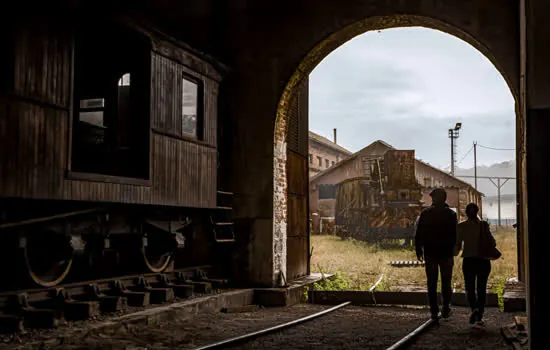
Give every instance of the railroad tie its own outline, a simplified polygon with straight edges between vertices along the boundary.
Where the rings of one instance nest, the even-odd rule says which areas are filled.
[[[414,261],[408,260],[404,261],[400,260],[392,260],[390,264],[395,267],[413,267],[424,266],[424,262],[420,261]]]

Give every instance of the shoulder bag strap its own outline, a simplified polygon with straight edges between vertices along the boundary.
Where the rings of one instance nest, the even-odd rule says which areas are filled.
[[[480,256],[484,257],[485,251],[485,238],[484,234],[485,234],[482,221],[480,220],[478,224],[479,238],[478,244]]]

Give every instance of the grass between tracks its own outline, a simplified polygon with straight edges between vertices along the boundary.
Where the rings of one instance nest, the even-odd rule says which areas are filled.
[[[311,240],[313,251],[311,266],[312,272],[331,273],[336,274],[336,278],[316,285],[317,289],[336,290],[368,290],[384,273],[384,278],[377,288],[378,291],[406,291],[425,290],[425,275],[423,267],[391,267],[390,260],[416,260],[414,248],[404,248],[398,244],[383,247],[354,240],[341,240],[338,236],[312,235]],[[517,276],[517,250],[516,231],[510,228],[501,230],[493,233],[497,242],[497,246],[504,256],[497,261],[492,262],[492,271],[490,276],[488,288],[502,296],[502,292],[506,278]],[[462,291],[464,286],[462,268],[462,259],[456,256],[453,277],[453,282],[457,291]]]

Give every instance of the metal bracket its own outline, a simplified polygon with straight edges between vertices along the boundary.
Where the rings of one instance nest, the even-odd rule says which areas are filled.
[[[94,299],[98,299],[100,298],[102,294],[100,289],[98,285],[96,284],[89,284],[86,289],[86,294],[90,297]]]
[[[159,274],[157,277],[158,282],[163,285],[166,286],[171,282],[169,278],[166,274]]]
[[[8,311],[18,311],[31,307],[27,293],[18,293],[18,294],[10,296],[8,300],[8,308],[7,306]]]
[[[203,271],[199,269],[198,269],[194,271],[194,277],[198,279],[202,279],[206,278],[206,273]]]
[[[112,289],[116,290],[118,292],[122,293],[126,291],[127,291],[127,289],[122,281],[118,280],[114,280],[111,285]]]
[[[63,288],[56,288],[52,290],[51,290],[49,294],[54,303],[58,305],[62,305],[65,304],[65,301],[70,299],[70,293],[69,293]]]
[[[27,244],[27,238],[24,236],[20,236],[19,239],[19,248],[26,248]]]
[[[137,286],[145,288],[149,288],[150,286],[150,285],[146,279],[142,276],[141,276],[137,278],[136,283]]]

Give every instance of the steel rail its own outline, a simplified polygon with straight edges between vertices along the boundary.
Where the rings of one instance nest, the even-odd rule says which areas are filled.
[[[369,290],[369,292],[374,292],[374,291],[379,284],[382,280],[384,276],[384,274],[381,274],[380,278],[377,281]]]
[[[438,321],[435,319],[430,319],[407,335],[403,338],[385,350],[394,350],[401,349],[421,333],[428,329],[431,325],[435,324]]]
[[[70,212],[59,214],[51,216],[25,220],[17,222],[6,223],[0,225],[0,230],[6,229],[28,225],[36,224],[54,220],[67,218],[69,217],[99,212],[107,209],[103,208],[91,208],[93,209],[79,210],[81,211]]]
[[[329,313],[338,310],[352,303],[348,301],[333,307],[311,315],[297,319],[292,321],[268,328],[259,331],[253,332],[240,336],[235,337],[218,342],[214,343],[204,346],[196,348],[194,350],[217,349],[231,345],[241,341],[249,340],[253,338],[258,336],[267,334],[275,331],[294,326],[299,324],[316,318]]]
[[[165,276],[169,276],[173,277],[179,273],[187,274],[188,276],[192,276],[195,271],[200,270],[207,271],[211,269],[211,265],[200,265],[174,269],[173,271],[167,271],[156,273],[147,273],[123,275],[97,279],[78,281],[61,284],[51,287],[44,288],[22,289],[6,290],[0,291],[0,302],[18,294],[26,294],[32,299],[36,299],[38,300],[51,298],[51,293],[59,290],[72,291],[77,291],[92,285],[97,285],[102,287],[102,291],[110,288],[110,284],[116,281],[120,281],[128,284],[128,286],[132,286],[135,282],[141,278],[149,282],[159,282],[158,278]]]

